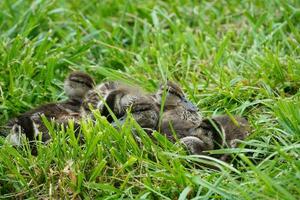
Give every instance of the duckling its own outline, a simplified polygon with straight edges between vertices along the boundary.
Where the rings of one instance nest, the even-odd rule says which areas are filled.
[[[212,150],[214,147],[213,142],[210,137],[203,137],[202,141],[200,138],[193,136],[187,136],[180,139],[180,143],[182,143],[186,148],[190,154],[195,155],[202,155],[206,154],[204,152],[208,150]]]
[[[75,71],[71,73],[70,74],[64,82],[64,90],[66,94],[69,99],[69,101],[74,100],[72,101],[77,101],[82,104],[83,98],[89,90],[93,89],[95,85],[95,83],[92,77],[89,75],[83,72],[79,71]]]
[[[188,151],[192,154],[199,154],[197,155],[206,154],[202,151],[217,149],[222,148],[235,148],[240,140],[244,140],[250,133],[250,129],[248,121],[244,118],[236,116],[233,117],[233,119],[226,115],[216,116],[211,118],[211,120],[205,118],[201,123],[199,127],[190,130],[190,136],[184,137],[179,140],[187,147]],[[218,157],[224,161],[228,161],[228,155],[222,155]]]
[[[213,137],[216,144],[221,148],[226,147],[233,148],[237,147],[238,143],[238,141],[244,140],[250,133],[250,127],[248,122],[245,118],[237,116],[229,117],[231,116],[225,115],[220,115],[211,118],[211,121],[207,119],[203,120],[200,127],[207,130],[213,131]]]
[[[82,102],[84,96],[87,91],[93,88],[94,82],[92,78],[87,74],[79,71],[75,71],[70,74],[64,83],[64,90],[68,97],[69,98],[65,101],[57,103],[51,103],[40,106],[32,110],[28,111],[13,119],[8,122],[7,126],[10,130],[10,133],[6,133],[8,141],[13,144],[17,146],[21,146],[21,137],[23,134],[27,137],[29,141],[34,141],[38,136],[41,132],[42,143],[43,141],[45,143],[51,139],[47,129],[42,120],[41,116],[44,115],[47,120],[53,120],[57,123],[62,124],[66,124],[69,119],[72,119],[76,121],[80,119],[80,109]]]
[[[146,132],[152,131],[156,129],[157,129],[157,127],[159,119],[159,109],[155,103],[154,103],[152,98],[149,98],[149,96],[144,96],[146,97],[141,97],[135,100],[132,104],[131,108],[131,112],[133,117],[140,126],[146,130]]]
[[[132,104],[135,100],[144,96],[144,92],[140,88],[131,86],[118,82],[106,82],[97,86],[92,90],[88,92],[84,100],[82,113],[83,111],[84,115],[91,115],[90,105],[94,109],[98,109],[102,115],[106,117],[109,122],[113,121],[112,117],[107,106],[109,107],[117,118],[119,118],[125,115],[126,111]],[[106,107],[104,101],[107,105]]]
[[[164,104],[164,108],[161,122],[159,127],[159,131],[166,135],[169,140],[175,142],[175,138],[178,138],[180,142],[184,144],[189,152],[192,154],[205,154],[204,151],[210,150],[214,149],[215,145],[213,139],[214,131],[212,128],[208,129],[203,126],[202,118],[201,114],[196,106],[188,100],[186,98],[182,90],[179,86],[172,82],[167,82],[166,87],[162,86],[155,96],[158,101],[157,103],[161,105],[160,101],[162,101],[163,91],[164,89],[167,92]]]
[[[153,100],[150,96],[146,95],[147,96],[142,96],[133,100],[129,109],[132,116],[136,121],[147,133],[151,133],[152,131],[157,129],[157,125],[159,120],[159,110],[157,106],[153,101]],[[118,119],[118,121],[121,125],[125,122],[127,117],[127,113],[125,113],[122,117]],[[116,126],[116,123],[113,123],[114,126]],[[128,109],[128,106],[124,106],[127,107]]]
[[[109,122],[114,126],[117,127],[117,124],[123,124],[127,117],[127,110],[131,110],[130,111],[133,117],[142,128],[148,132],[156,129],[158,121],[159,116],[159,112],[156,104],[153,97],[144,92],[141,88],[134,86],[127,85],[123,83],[115,81],[110,81],[101,84],[97,86],[92,90],[87,93],[84,100],[82,112],[85,113],[82,115],[92,115],[90,108],[91,107],[100,111],[101,115],[106,117]],[[113,122],[113,118],[109,109],[111,110],[118,120],[118,122]],[[105,106],[104,101],[106,104]]]
[[[163,112],[161,117],[161,121],[159,125],[158,130],[164,134],[172,141],[175,139],[173,133],[175,133],[177,138],[182,138],[188,136],[191,129],[199,126],[201,122],[202,118],[201,114],[198,112],[198,108],[192,103],[188,100],[186,98],[182,90],[178,85],[173,82],[168,81],[166,85],[161,87],[156,94],[155,97],[158,107],[164,105]],[[166,90],[165,101],[163,102],[164,91]]]
[[[106,102],[108,106],[113,112],[116,117],[119,118],[125,115],[126,114],[126,110],[133,105],[134,109],[138,109],[142,107],[142,103],[145,103],[145,97],[142,91],[136,92],[138,91],[134,88],[128,87],[119,87],[119,88],[111,92],[107,97]],[[108,109],[105,105],[102,111],[102,115],[106,116],[111,123],[112,119],[112,118]]]
[[[180,105],[181,106],[182,106],[187,110],[191,112],[196,112],[199,110],[198,109],[193,103],[186,99],[186,98],[182,90],[179,85],[178,86],[175,82],[169,81],[167,81],[166,85],[161,85],[161,86],[155,95],[156,101],[159,105],[162,105],[163,97],[165,92],[166,92],[166,96],[164,104],[166,108],[165,107],[166,110],[170,109],[175,108]]]

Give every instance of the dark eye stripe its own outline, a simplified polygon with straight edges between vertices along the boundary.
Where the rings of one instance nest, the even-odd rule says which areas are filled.
[[[169,93],[176,96],[180,98],[184,98],[182,97],[184,96],[176,92],[172,91],[169,90],[168,93]]]
[[[89,87],[92,87],[92,84],[88,82],[84,81],[74,78],[70,78],[71,81],[83,84]]]

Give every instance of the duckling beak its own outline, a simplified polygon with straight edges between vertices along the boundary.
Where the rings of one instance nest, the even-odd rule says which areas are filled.
[[[181,101],[187,110],[195,112],[199,110],[198,109],[192,102],[188,100],[184,97],[181,99]]]

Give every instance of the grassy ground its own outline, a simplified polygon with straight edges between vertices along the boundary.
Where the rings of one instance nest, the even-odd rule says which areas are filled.
[[[139,148],[133,138],[130,130],[137,125],[130,120],[120,132],[112,128],[105,119],[98,116],[96,126],[89,122],[83,124],[83,133],[87,142],[80,146],[74,137],[72,126],[66,131],[52,132],[54,139],[47,147],[39,146],[40,154],[36,157],[31,156],[26,149],[17,150],[7,145],[0,145],[0,198],[63,198],[154,199],[298,199],[300,195],[300,91],[300,1],[292,1],[196,1],[178,0],[174,1],[94,0],[49,1],[3,0],[0,4],[0,119],[2,125],[10,118],[42,103],[65,99],[62,89],[63,80],[67,73],[74,69],[87,71],[99,82],[105,79],[122,79],[138,84],[150,92],[168,78],[179,82],[188,96],[206,116],[228,113],[246,116],[250,121],[253,133],[238,149],[226,151],[237,157],[233,165],[225,165],[214,160],[209,161],[220,170],[201,169],[198,164],[204,161],[202,157],[188,156],[180,146],[170,144],[156,132],[157,143],[153,143],[142,131],[137,131],[142,138],[143,148]],[[213,153],[225,153],[224,149]]]

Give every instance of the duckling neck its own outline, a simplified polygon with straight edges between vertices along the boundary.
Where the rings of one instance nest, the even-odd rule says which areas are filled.
[[[81,98],[71,98],[66,101],[71,105],[81,105],[83,101]]]
[[[73,111],[74,112],[79,112],[82,104],[83,102],[83,100],[81,99],[77,99],[71,98],[73,99],[69,99],[63,102],[62,106],[67,109],[69,109]]]

